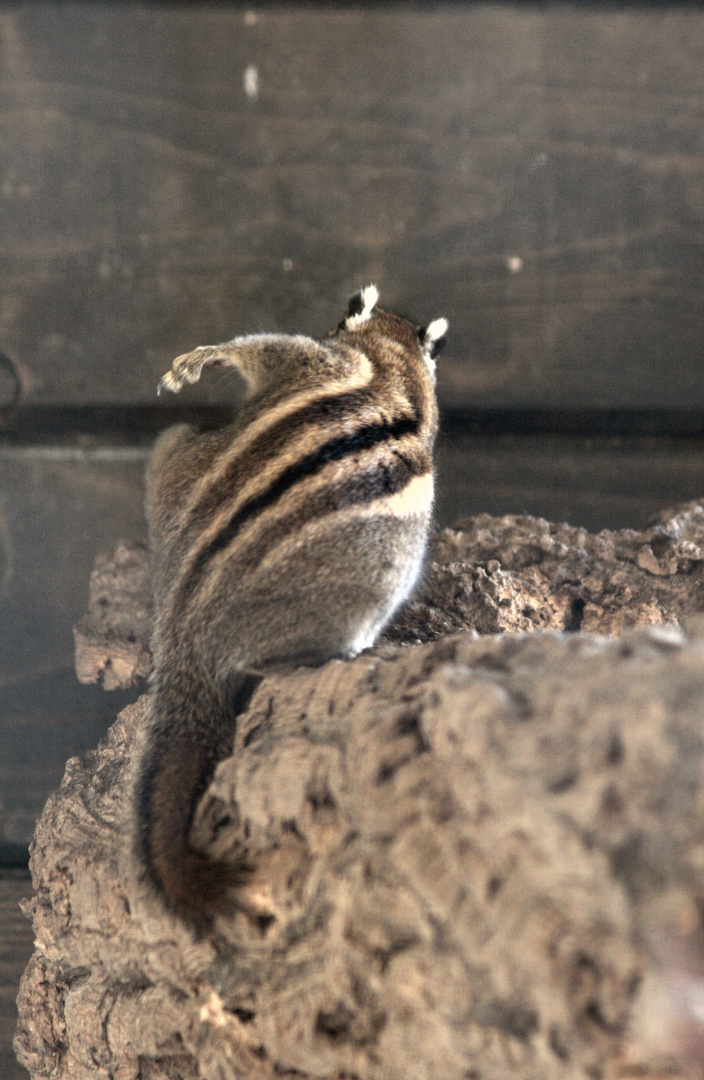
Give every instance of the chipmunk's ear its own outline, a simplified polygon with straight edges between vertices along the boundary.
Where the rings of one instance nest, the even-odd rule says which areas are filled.
[[[426,360],[434,360],[445,345],[448,328],[448,321],[444,318],[438,318],[419,330],[419,338],[421,349]]]
[[[349,301],[347,315],[342,325],[346,330],[355,330],[369,320],[378,300],[378,289],[373,285],[369,285],[352,296]]]

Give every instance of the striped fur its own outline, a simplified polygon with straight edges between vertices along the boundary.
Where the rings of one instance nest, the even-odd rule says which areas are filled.
[[[148,467],[146,504],[156,613],[153,637],[154,667],[149,715],[136,779],[136,854],[144,875],[170,908],[200,931],[207,929],[215,916],[231,910],[247,868],[242,858],[220,863],[193,848],[189,839],[194,813],[219,758],[231,748],[237,713],[245,707],[263,673],[273,668],[352,656],[370,645],[411,591],[422,567],[433,501],[433,447],[437,424],[433,362],[448,325],[437,319],[423,328],[376,306],[377,290],[370,285],[354,297],[338,329],[320,342],[303,336],[254,335],[180,356],[159,385],[177,392],[185,382],[198,381],[205,366],[237,367],[251,395],[231,424],[215,432],[199,433],[184,424],[168,430],[158,441]]]

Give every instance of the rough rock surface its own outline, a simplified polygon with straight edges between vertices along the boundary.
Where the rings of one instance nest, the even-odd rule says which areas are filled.
[[[218,923],[212,939],[197,942],[136,884],[128,858],[130,768],[146,699],[123,711],[102,746],[82,760],[72,758],[38,825],[31,856],[36,895],[27,905],[38,943],[21,985],[16,1049],[33,1077],[57,1080],[226,1080],[288,1076],[332,1080],[449,1080],[701,1076],[700,1043],[689,1005],[704,938],[704,630],[695,617],[687,634],[672,624],[702,608],[701,538],[704,513],[698,505],[671,516],[662,543],[638,533],[589,535],[527,519],[475,519],[466,531],[441,534],[425,592],[397,625],[396,635],[420,641],[428,614],[431,640],[411,650],[388,644],[357,660],[265,679],[238,725],[232,757],[221,763],[196,817],[193,841],[213,853],[246,848],[256,869],[235,919]],[[612,632],[635,621],[647,628],[612,638],[589,633],[440,634],[474,604],[490,618],[531,619],[517,604],[529,586],[539,618],[530,626],[554,626],[582,598],[582,625],[602,603]],[[617,595],[627,596],[628,612],[617,613]],[[484,591],[485,579],[509,592]]]
[[[591,534],[582,529],[526,516],[478,516],[437,534],[430,553],[422,587],[381,641],[396,644],[419,644],[471,628],[482,634],[548,629],[613,634],[641,626],[680,622],[692,612],[704,610],[704,505],[693,503],[665,513],[651,527],[641,532],[629,530]],[[147,555],[144,547],[121,545],[109,556],[99,559],[92,576],[88,614],[76,628],[76,665],[81,682],[103,681],[107,689],[135,685],[149,669]]]

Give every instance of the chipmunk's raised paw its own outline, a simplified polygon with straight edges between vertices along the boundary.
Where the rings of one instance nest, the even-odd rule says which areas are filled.
[[[164,390],[168,390],[174,393],[179,393],[186,382],[193,384],[199,381],[204,366],[222,367],[226,364],[227,356],[224,350],[225,346],[200,346],[191,352],[179,356],[172,362],[171,369],[161,378],[157,390],[158,395]]]

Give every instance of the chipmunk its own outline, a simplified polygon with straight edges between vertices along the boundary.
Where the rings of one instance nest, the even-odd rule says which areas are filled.
[[[198,432],[188,425],[173,426],[158,438],[146,472],[146,505],[155,614],[152,642],[154,664],[144,745],[137,767],[135,848],[141,871],[172,911],[203,933],[217,915],[232,910],[233,897],[247,873],[243,865],[210,859],[189,843],[195,811],[219,760],[231,752],[237,715],[245,710],[262,676],[273,669],[352,657],[372,644],[415,585],[424,559],[433,502],[433,449],[436,432],[435,358],[445,340],[447,321],[439,318],[422,327],[377,306],[378,290],[370,285],[351,298],[345,320],[325,339],[271,334],[244,336],[218,346],[204,346],[177,358],[158,386],[178,393],[185,382],[197,382],[205,366],[235,367],[246,382],[248,398],[231,423],[216,431]]]

